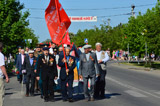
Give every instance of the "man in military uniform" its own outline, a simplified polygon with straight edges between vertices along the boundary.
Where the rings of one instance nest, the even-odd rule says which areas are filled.
[[[50,101],[54,101],[54,92],[53,88],[54,84],[54,79],[57,79],[57,70],[56,61],[54,56],[49,54],[49,49],[48,47],[44,47],[43,50],[44,54],[40,55],[38,59],[37,70],[37,79],[40,79],[40,69],[41,71],[41,76],[42,80],[43,84],[42,82],[43,87],[44,97],[45,102],[48,102],[49,98],[48,93],[50,93]]]
[[[37,44],[36,51],[35,49],[34,55],[37,59],[38,61],[38,57],[44,53],[41,51],[41,47],[40,44]],[[37,94],[39,90],[39,86],[37,85],[41,85],[37,83],[39,82],[41,82],[36,79],[35,82],[35,89]],[[36,71],[37,63],[35,67],[35,73]],[[40,86],[41,90],[42,93],[42,86]]]
[[[34,55],[36,58],[40,55],[44,53],[43,52],[42,53],[41,48],[39,44],[38,44],[34,53]]]
[[[84,95],[87,101],[94,101],[94,88],[96,76],[100,75],[99,74],[98,64],[96,54],[92,52],[89,52],[89,48],[88,45],[85,45],[84,48],[85,53],[83,53],[80,55],[80,59],[79,72],[80,75],[79,76],[80,79],[83,79],[84,85]],[[90,78],[91,82],[90,90],[89,92],[88,85],[88,81]]]
[[[107,64],[106,66],[107,61],[109,61],[109,57],[107,53],[107,52],[102,51],[101,47],[102,49],[102,44],[100,43],[96,43],[95,47],[96,45],[96,52],[98,63],[98,67],[100,72],[100,76],[98,78],[96,82],[95,91],[95,97],[103,99],[104,97],[105,99],[105,80]]]

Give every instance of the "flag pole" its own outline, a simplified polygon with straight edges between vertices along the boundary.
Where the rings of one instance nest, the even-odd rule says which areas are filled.
[[[64,47],[64,43],[62,42],[63,51],[64,57],[65,61],[66,59]],[[68,69],[66,61],[65,63],[66,71]],[[67,74],[68,76],[68,73]]]

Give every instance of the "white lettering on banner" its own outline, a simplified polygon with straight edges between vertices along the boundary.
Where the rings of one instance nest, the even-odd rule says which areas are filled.
[[[56,11],[53,16],[52,19],[53,21],[57,15],[57,11]]]
[[[47,20],[46,20],[48,25],[50,26],[50,24],[51,26],[53,22],[57,23],[58,19],[57,12],[57,10],[51,18],[51,16],[47,16]]]
[[[54,35],[53,41],[54,40],[56,40],[60,32],[65,24],[63,23],[61,23],[59,27],[58,25],[58,27],[55,34]]]
[[[58,15],[57,18],[55,18],[54,22],[57,23],[58,19]]]
[[[97,22],[97,16],[70,16],[69,19],[73,22]]]
[[[46,21],[47,25],[50,20],[50,16],[47,16],[47,17]]]

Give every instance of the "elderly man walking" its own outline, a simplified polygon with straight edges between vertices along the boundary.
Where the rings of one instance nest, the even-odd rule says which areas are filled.
[[[102,44],[100,43],[96,43],[95,47],[96,45],[96,52],[98,63],[98,67],[100,72],[100,76],[98,78],[96,82],[95,91],[95,97],[98,98],[102,98],[100,99],[105,98],[105,83],[106,69],[107,71],[106,67],[107,69],[106,62],[109,61],[109,57],[107,53],[107,52],[102,51],[101,47],[102,49]]]
[[[29,56],[26,56],[25,60],[24,58],[24,63],[22,67],[22,71],[25,70],[26,70],[25,74],[26,72],[26,95],[24,96],[28,97],[30,93],[30,96],[34,96],[34,91],[35,83],[35,79],[36,75],[35,74],[34,69],[36,62],[36,57],[34,57],[34,51],[33,50],[29,50],[28,55]],[[31,87],[29,86],[30,84],[31,81]]]
[[[3,44],[4,43],[0,42],[0,106],[4,106],[3,105],[4,96],[5,92],[3,79],[3,75],[5,75],[6,79],[6,81],[8,84],[9,80],[6,70],[5,66],[4,55],[1,53],[3,48]]]
[[[54,84],[54,79],[57,79],[58,76],[57,71],[56,61],[54,56],[49,54],[49,49],[48,47],[44,47],[43,50],[44,55],[43,53],[40,57],[39,55],[37,67],[37,80],[41,79],[40,78],[40,72],[41,70],[41,75],[43,88],[44,96],[44,101],[47,102],[49,101],[49,95],[50,97],[50,101],[52,102],[56,101],[54,99],[54,88],[53,90]]]
[[[23,83],[26,83],[26,74],[24,73],[23,75],[22,70],[22,66],[24,62],[25,57],[26,57],[24,49],[21,49],[21,54],[17,55],[17,59],[16,62],[17,60],[16,65],[17,70],[18,68],[19,74],[19,79],[20,77],[19,82],[21,83],[23,79]],[[24,74],[24,79],[23,77]]]
[[[89,52],[90,50],[88,45],[85,45],[84,48],[85,53],[82,53],[80,56],[79,75],[80,79],[83,79],[84,83],[84,94],[86,101],[94,101],[94,87],[96,78],[96,74],[98,77],[99,73],[98,64],[96,54],[92,52]],[[91,82],[90,91],[88,88],[88,81],[90,78]]]
[[[70,55],[70,48],[65,48],[66,59],[65,60],[64,55],[60,55],[59,61],[58,64],[61,68],[60,73],[61,84],[62,92],[62,97],[63,101],[67,101],[67,98],[69,102],[74,102],[73,97],[73,85],[74,75],[74,71],[73,71],[76,66],[75,62],[75,58],[74,57]],[[67,68],[66,70],[65,63],[67,64]],[[67,87],[67,82],[68,84],[68,90]]]

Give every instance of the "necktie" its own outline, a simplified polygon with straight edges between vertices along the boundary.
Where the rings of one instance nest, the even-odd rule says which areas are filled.
[[[67,58],[67,63],[69,60],[69,56],[65,57]]]
[[[48,64],[48,56],[45,56],[46,63]]]

